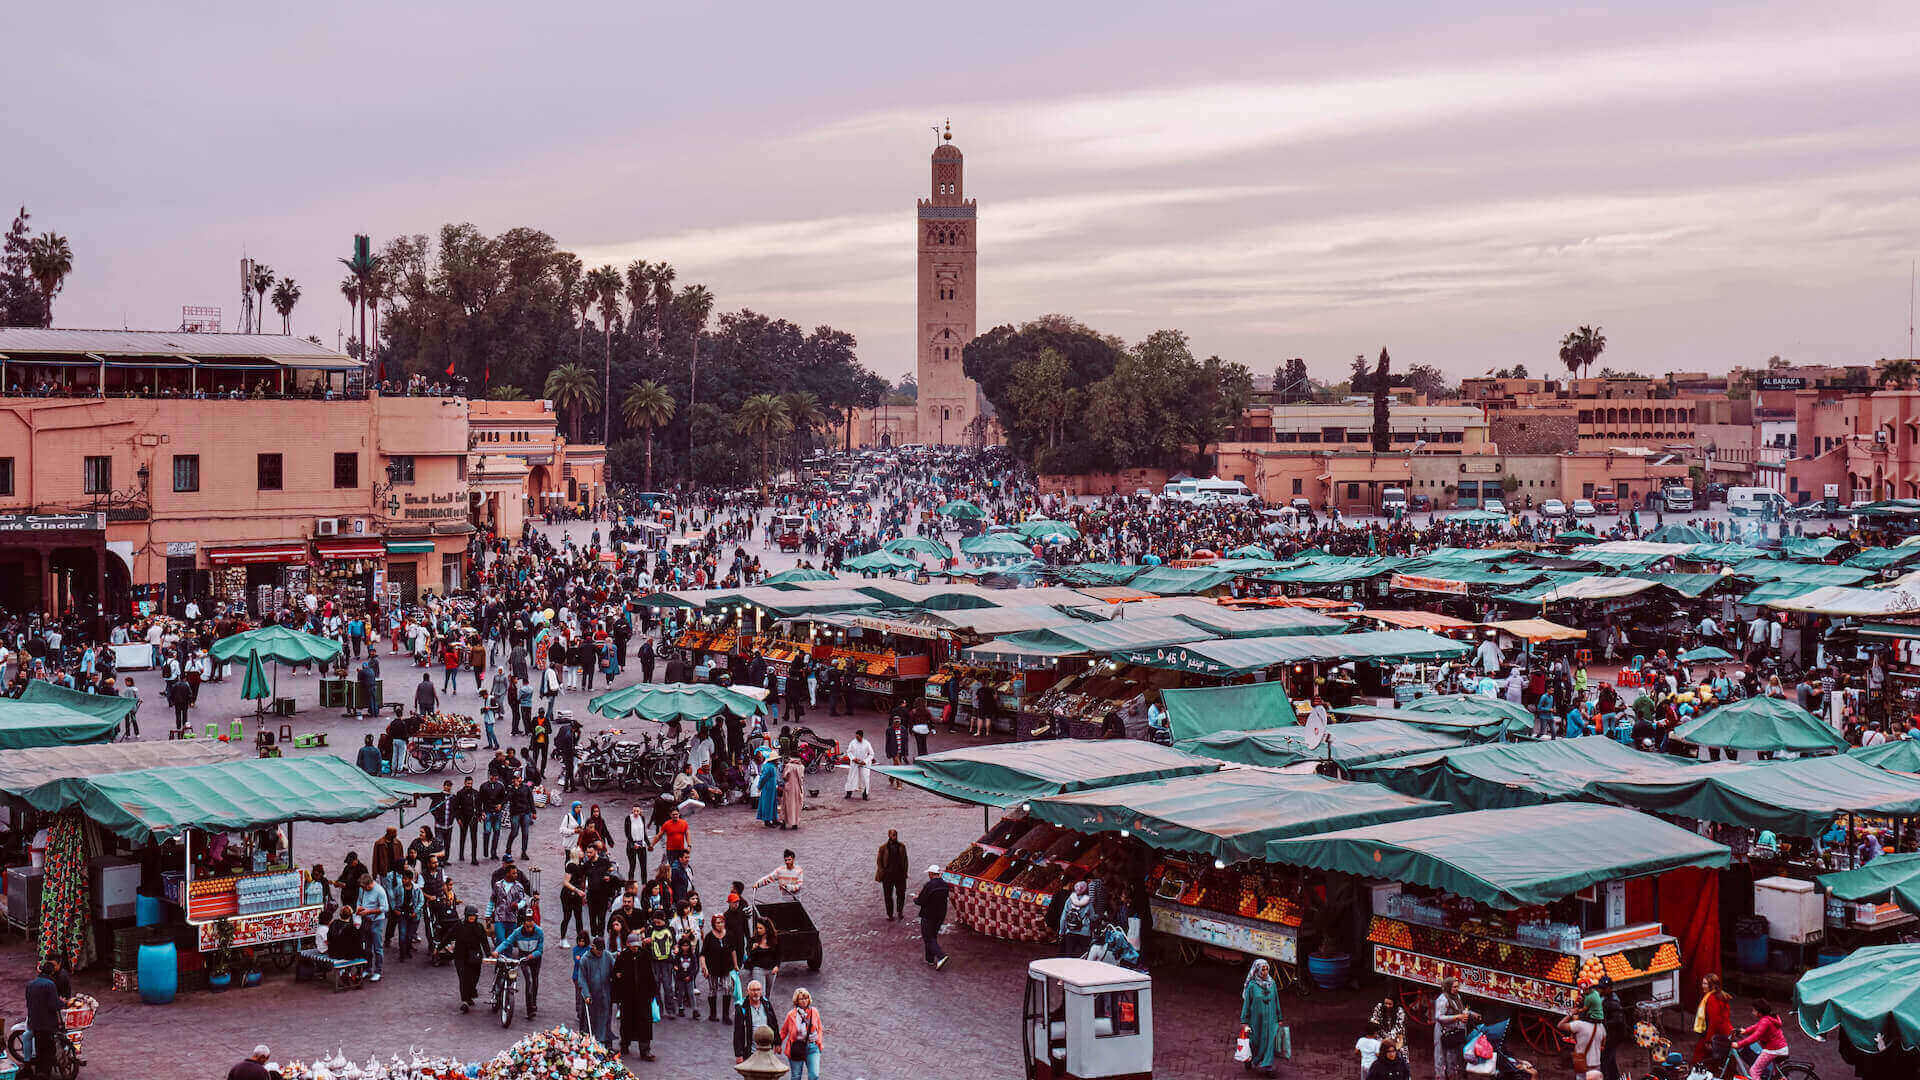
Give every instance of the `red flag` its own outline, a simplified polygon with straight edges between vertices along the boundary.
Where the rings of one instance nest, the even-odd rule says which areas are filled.
[[[455,369],[455,364],[451,358],[445,372],[446,376],[453,376]]]

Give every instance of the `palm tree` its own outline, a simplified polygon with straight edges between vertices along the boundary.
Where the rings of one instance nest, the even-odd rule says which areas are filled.
[[[588,291],[593,294],[600,310],[605,341],[605,353],[602,390],[598,400],[607,400],[611,395],[610,377],[611,365],[611,330],[613,322],[619,313],[621,277],[617,269],[609,264],[590,273],[588,277]],[[609,431],[610,409],[603,411],[602,445],[607,442]]]
[[[291,335],[290,316],[301,296],[301,289],[293,278],[282,278],[274,288],[272,299],[273,307],[283,320],[283,334]]]
[[[42,294],[43,306],[43,327],[51,327],[51,307],[53,298],[63,287],[65,277],[69,275],[73,267],[72,251],[67,239],[55,233],[46,232],[30,241],[27,252],[29,273]]]
[[[354,325],[358,314],[361,299],[360,284],[357,277],[351,274],[342,280],[339,287],[342,296],[349,303],[349,317],[348,324],[350,332]],[[364,341],[362,346],[360,359],[365,360]]]
[[[793,391],[779,395],[795,434],[793,464],[797,470],[802,451],[814,430],[826,425],[828,418],[817,395],[810,391]]]
[[[347,268],[354,283],[354,297],[358,314],[358,335],[361,346],[361,360],[367,363],[372,355],[367,334],[367,309],[370,301],[375,299],[377,294],[374,282],[375,261],[371,254],[363,259],[357,252],[353,257],[340,259],[341,264]],[[383,373],[376,368],[374,375],[376,383],[383,381]]]
[[[735,432],[752,438],[758,443],[760,451],[760,483],[764,489],[767,473],[767,455],[770,441],[786,434],[792,427],[792,422],[787,413],[785,404],[776,394],[760,393],[746,398],[731,423]]]
[[[275,284],[276,276],[270,267],[263,263],[255,262],[252,266],[250,286],[257,298],[254,306],[255,322],[251,330],[259,334],[264,323],[264,312],[266,305],[266,294]]]
[[[668,324],[674,297],[673,282],[676,276],[673,267],[663,260],[654,267],[652,278],[653,291],[652,304],[656,342],[664,339],[668,331]]]
[[[623,279],[626,301],[636,323],[642,318],[641,313],[649,308],[652,298],[653,265],[645,260],[635,260],[626,267]]]
[[[580,441],[580,427],[583,414],[597,407],[601,399],[600,388],[592,378],[590,371],[583,365],[575,363],[558,366],[549,372],[543,388],[544,396],[568,412],[570,440],[577,445]]]
[[[689,381],[689,411],[696,401],[698,346],[715,302],[713,294],[704,285],[696,284],[683,289],[678,300],[682,313],[693,326],[691,337],[692,346]],[[694,433],[689,423],[686,467],[688,482],[692,481],[692,458]]]
[[[562,303],[571,315],[572,310],[582,307],[578,301],[580,295],[583,263],[577,256],[567,252],[561,252],[555,258],[555,272]],[[584,351],[584,322],[585,314],[583,309],[582,320],[578,327],[576,357]]]
[[[621,407],[623,417],[628,424],[642,429],[645,440],[645,490],[653,490],[653,437],[654,429],[665,424],[673,417],[676,405],[669,391],[655,380],[644,380],[633,386],[624,397]]]
[[[1911,359],[1882,359],[1879,366],[1877,385],[1883,388],[1891,384],[1898,389],[1911,389],[1916,379],[1920,377],[1920,365]]]
[[[365,306],[370,307],[371,319],[371,336],[368,343],[377,369],[383,370],[384,364],[380,353],[379,336],[380,301],[390,292],[391,272],[386,262],[381,256],[371,256],[368,261],[367,279],[363,287]]]
[[[1590,371],[1592,365],[1606,349],[1607,342],[1600,327],[1583,325],[1565,336],[1560,344],[1559,358],[1568,368],[1571,374],[1578,374],[1582,366]]]
[[[521,386],[509,384],[489,386],[485,395],[488,400],[505,401],[522,401],[527,400],[527,393]]]

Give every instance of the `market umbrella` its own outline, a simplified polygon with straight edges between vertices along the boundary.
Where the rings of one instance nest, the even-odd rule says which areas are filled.
[[[275,625],[235,634],[215,642],[209,652],[215,660],[226,662],[237,660],[251,652],[257,652],[260,656],[290,663],[325,663],[334,659],[343,649],[339,641],[307,633],[284,626]]]
[[[1075,527],[1067,523],[1049,519],[1032,519],[1015,524],[1014,530],[1027,539],[1053,535],[1063,535],[1070,539],[1078,539],[1081,535]]]
[[[1885,854],[1858,868],[1819,876],[1818,882],[1829,894],[1842,900],[1857,901],[1892,902],[1909,913],[1920,914],[1920,853]]]
[[[1490,511],[1475,509],[1453,511],[1444,518],[1450,522],[1470,524],[1484,524],[1503,523],[1508,520],[1507,515]]]
[[[1680,544],[1703,544],[1710,543],[1712,538],[1702,530],[1693,526],[1675,523],[1662,526],[1656,529],[1645,538],[1648,542]]]
[[[1874,767],[1899,772],[1920,773],[1920,740],[1900,739],[1888,741],[1871,747],[1856,747],[1847,754]]]
[[[264,665],[261,660],[259,653],[255,651],[249,653],[241,690],[242,700],[262,701],[273,696],[274,688],[269,685]],[[260,706],[256,705],[256,715],[261,711]]]
[[[590,700],[589,710],[609,719],[633,717],[661,722],[680,720],[702,720],[726,713],[743,718],[765,711],[765,704],[753,696],[713,684],[648,684],[642,683],[600,695]]]
[[[1270,560],[1275,559],[1275,555],[1267,548],[1252,544],[1245,544],[1226,552],[1226,558],[1252,558]]]
[[[1581,544],[1596,543],[1600,541],[1600,537],[1586,530],[1575,529],[1564,531],[1556,535],[1555,542],[1565,544]]]
[[[1763,696],[1745,699],[1713,708],[1700,717],[1674,730],[1670,737],[1693,745],[1714,748],[1756,751],[1845,751],[1848,744],[1824,722],[1810,712],[1780,698]]]
[[[981,519],[986,516],[984,511],[972,502],[964,499],[958,499],[947,502],[936,510],[938,515],[964,519]]]
[[[1920,943],[1862,948],[1841,961],[1814,969],[1803,975],[1794,988],[1794,1007],[1801,1027],[1810,1035],[1822,1036],[1838,1028],[1857,1049],[1873,1052],[1894,1048],[1920,1048]]]
[[[1678,660],[1688,663],[1713,662],[1734,662],[1737,658],[1725,650],[1716,646],[1704,646],[1678,653]]]
[[[971,557],[982,558],[989,556],[1006,556],[1025,557],[1033,554],[1027,544],[1006,534],[986,534],[962,539],[959,544],[962,553]]]
[[[825,570],[797,567],[767,577],[760,584],[768,586],[776,586],[806,582],[835,580],[835,575]]]
[[[903,537],[888,541],[881,550],[910,556],[917,552],[924,553],[932,557],[944,559],[950,557],[951,551],[946,545],[926,538],[918,537]]]

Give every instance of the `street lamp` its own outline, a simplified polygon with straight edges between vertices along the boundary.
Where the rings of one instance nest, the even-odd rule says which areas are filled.
[[[773,1052],[775,1034],[769,1026],[759,1025],[753,1031],[754,1053],[745,1060],[735,1065],[735,1069],[744,1080],[776,1080],[789,1074],[789,1064]]]

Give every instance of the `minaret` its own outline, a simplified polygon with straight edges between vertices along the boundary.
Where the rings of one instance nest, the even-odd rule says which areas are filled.
[[[931,156],[931,197],[918,201],[917,370],[920,442],[932,445],[961,445],[971,442],[969,426],[982,411],[977,387],[962,371],[962,349],[976,334],[976,203],[963,196],[963,154],[952,142],[950,121]]]

